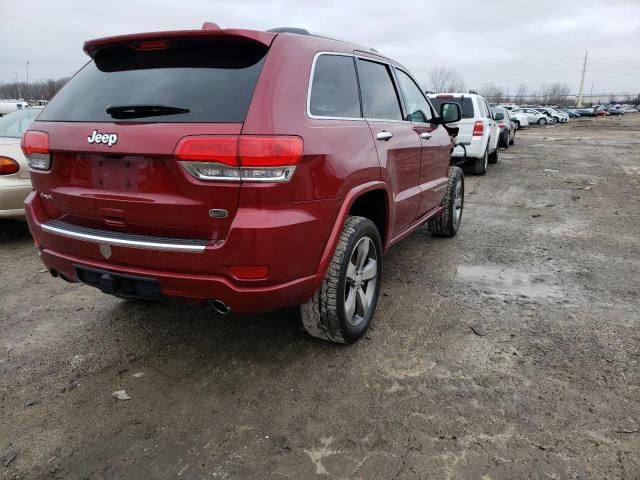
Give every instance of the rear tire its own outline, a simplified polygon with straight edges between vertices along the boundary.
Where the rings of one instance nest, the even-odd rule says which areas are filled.
[[[321,286],[311,299],[300,307],[301,317],[304,328],[312,336],[335,343],[349,344],[359,339],[367,330],[375,312],[379,295],[382,271],[382,249],[380,236],[377,228],[371,220],[357,216],[348,216],[331,262]]]
[[[496,145],[496,149],[493,153],[488,155],[488,163],[494,164],[498,163],[499,159],[499,145]]]
[[[547,120],[544,118],[540,118],[537,123],[542,126],[542,125],[546,125],[547,124]]]
[[[473,167],[472,172],[476,175],[485,175],[487,170],[488,164],[488,145],[483,156],[479,158],[475,158],[473,162]]]
[[[433,218],[428,221],[428,228],[432,236],[443,237],[451,237],[455,235],[459,229],[464,205],[464,175],[461,169],[457,167],[449,167],[449,177],[446,196],[443,201],[444,209],[438,216]]]

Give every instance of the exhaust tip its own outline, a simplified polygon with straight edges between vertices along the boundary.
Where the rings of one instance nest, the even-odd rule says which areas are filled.
[[[209,303],[213,309],[217,312],[222,315],[226,315],[230,313],[231,312],[231,308],[226,304],[220,300],[216,299],[212,300],[210,300]]]

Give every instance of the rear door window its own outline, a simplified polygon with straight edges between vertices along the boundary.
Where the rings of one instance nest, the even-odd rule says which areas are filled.
[[[472,100],[470,97],[460,97],[444,96],[440,97],[438,96],[436,97],[431,97],[431,101],[437,111],[439,111],[442,103],[447,102],[451,102],[459,104],[461,108],[461,119],[470,119],[474,118],[474,108]]]
[[[363,111],[366,118],[386,120],[403,120],[402,113],[397,92],[395,88],[390,69],[387,65],[376,62],[360,59],[358,59],[358,72],[363,104]]]
[[[312,82],[309,109],[310,115],[325,117],[358,118],[362,116],[354,59],[352,56],[325,54],[319,56],[316,60]]]
[[[226,37],[187,43],[177,40],[164,49],[154,50],[140,50],[128,45],[116,47],[98,53],[53,99],[42,114],[39,120],[52,121],[95,122],[210,122],[243,123],[268,49],[264,45],[254,42],[240,41]],[[136,111],[115,115],[106,112],[108,107],[138,106]],[[150,106],[171,107],[171,109],[149,109]]]
[[[429,123],[432,118],[432,113],[431,108],[426,98],[420,89],[409,75],[402,70],[396,69],[398,82],[402,91],[407,112],[407,120],[419,123]]]

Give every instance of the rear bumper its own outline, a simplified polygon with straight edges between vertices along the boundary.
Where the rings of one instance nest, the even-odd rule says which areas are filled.
[[[471,138],[471,144],[465,145],[465,149],[460,146],[456,146],[451,156],[457,158],[461,157],[465,157],[465,150],[466,148],[466,157],[470,159],[477,158],[481,158],[484,154],[487,147],[487,143],[483,137],[478,136]]]
[[[196,303],[201,303],[208,300],[220,300],[229,306],[234,313],[245,314],[266,312],[303,303],[309,299],[321,277],[317,275],[296,279],[286,283],[260,287],[243,287],[221,276],[199,275],[171,272],[117,265],[107,262],[90,261],[86,259],[58,253],[45,248],[40,250],[41,259],[45,266],[70,282],[78,282],[75,266],[82,266],[118,274],[131,275],[158,280],[163,294],[170,299]]]
[[[118,238],[73,238],[49,227],[61,224],[50,219],[43,208],[41,199],[34,191],[25,202],[27,220],[45,267],[71,281],[78,281],[76,267],[85,267],[117,274],[149,278],[159,281],[162,294],[170,299],[199,303],[209,300],[219,300],[229,305],[232,311],[242,314],[264,312],[304,303],[310,298],[322,280],[324,272],[318,272],[318,266],[340,206],[340,199],[290,204],[288,209],[275,212],[239,208],[225,242],[209,243],[203,248],[187,251],[164,248],[152,248],[118,243]],[[266,278],[253,280],[237,278],[230,271],[231,265],[267,265],[270,271]],[[85,229],[81,234],[90,236],[96,234]],[[150,236],[155,241],[166,240]]]

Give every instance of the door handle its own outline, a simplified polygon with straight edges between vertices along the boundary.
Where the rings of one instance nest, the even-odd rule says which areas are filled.
[[[420,138],[424,140],[427,140],[431,138],[432,136],[432,134],[427,132],[423,132],[420,134]]]
[[[393,135],[391,132],[383,130],[378,133],[377,133],[376,137],[378,140],[382,140],[387,141],[393,137]]]

